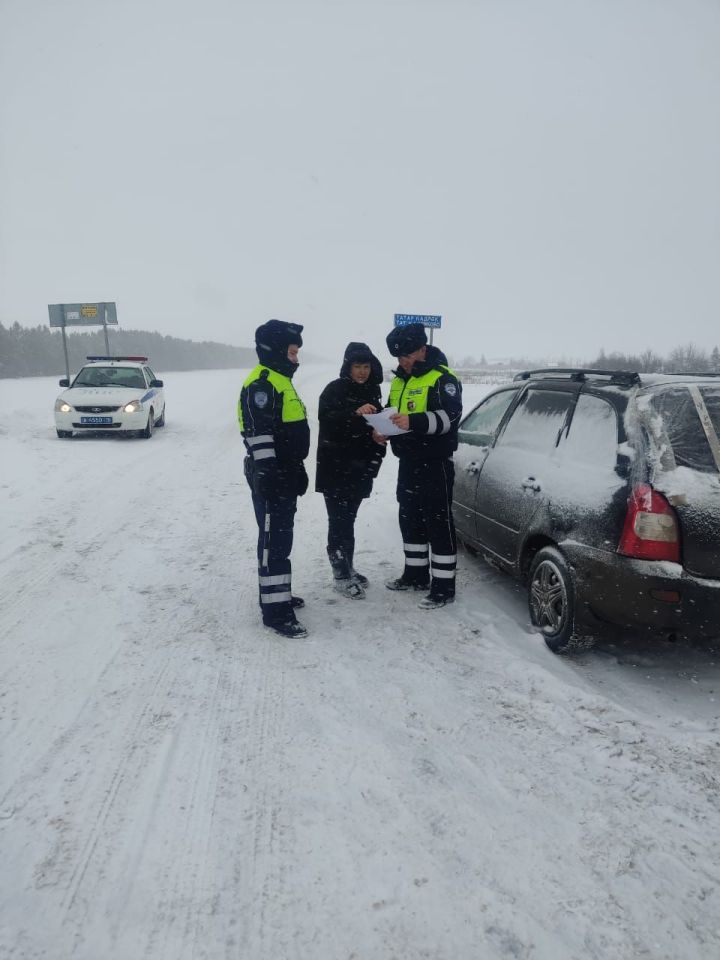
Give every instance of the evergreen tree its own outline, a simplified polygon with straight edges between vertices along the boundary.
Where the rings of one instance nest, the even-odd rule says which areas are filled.
[[[255,350],[208,341],[197,342],[145,331],[127,330],[109,327],[110,355],[147,355],[154,369],[164,372],[198,369],[211,369],[244,368],[256,364]],[[14,377],[64,375],[65,369],[61,330],[45,327],[23,328],[16,322],[8,329],[0,324],[0,378]],[[66,332],[71,373],[76,372],[84,363],[88,355],[106,355],[105,340],[102,330]]]

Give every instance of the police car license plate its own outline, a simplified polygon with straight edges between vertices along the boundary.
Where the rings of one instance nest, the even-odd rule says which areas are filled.
[[[112,417],[90,416],[81,416],[80,421],[83,424],[112,424]]]

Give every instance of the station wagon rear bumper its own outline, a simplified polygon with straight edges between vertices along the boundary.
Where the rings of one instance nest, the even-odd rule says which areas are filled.
[[[574,570],[576,578],[578,623],[591,624],[594,619],[629,628],[647,628],[664,632],[673,632],[696,638],[720,638],[720,580],[702,579],[688,575],[678,563],[636,560],[574,542],[566,542],[559,545]]]

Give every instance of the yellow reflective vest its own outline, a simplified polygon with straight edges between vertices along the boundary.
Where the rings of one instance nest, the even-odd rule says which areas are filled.
[[[264,365],[258,364],[243,382],[243,388],[247,388],[256,381],[260,380],[263,373],[268,372],[265,378],[282,398],[281,417],[283,423],[299,422],[307,419],[306,409],[295,390],[290,378],[271,369]],[[245,430],[241,399],[238,403],[238,419],[241,431]]]
[[[419,377],[411,377],[407,380],[397,377],[392,381],[389,396],[388,406],[396,408],[400,414],[426,413],[429,391],[445,373],[455,376],[454,372],[447,366],[433,369]]]

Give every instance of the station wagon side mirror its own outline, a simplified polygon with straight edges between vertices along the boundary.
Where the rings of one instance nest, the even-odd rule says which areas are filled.
[[[158,379],[155,379],[150,381],[150,387],[155,388],[162,388],[164,385],[163,381]]]
[[[69,387],[69,380],[66,378],[64,378],[59,380],[59,386],[64,387]]]

